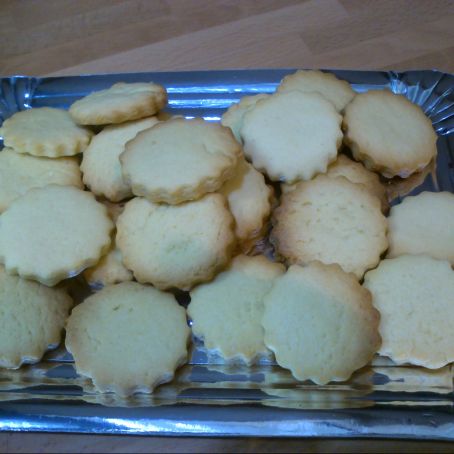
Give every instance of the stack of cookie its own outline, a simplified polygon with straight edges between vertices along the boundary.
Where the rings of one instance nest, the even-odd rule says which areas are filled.
[[[437,136],[422,111],[403,97],[384,91],[356,94],[348,83],[320,71],[300,71],[284,78],[275,93],[245,97],[226,111],[220,123],[166,116],[159,112],[166,104],[166,89],[152,83],[118,84],[76,101],[68,111],[46,108],[18,112],[5,122],[1,130],[6,147],[0,154],[0,250],[1,273],[0,314],[0,367],[19,367],[22,363],[38,361],[47,349],[56,345],[72,304],[62,281],[81,274],[95,293],[73,309],[66,324],[66,346],[73,355],[77,371],[91,378],[97,389],[127,395],[136,392],[151,392],[156,385],[172,379],[175,369],[186,361],[190,334],[185,309],[176,302],[175,291],[189,292],[188,314],[194,336],[203,340],[206,349],[228,361],[254,362],[273,353],[278,364],[291,370],[296,379],[324,383],[348,379],[355,370],[366,365],[377,351],[398,361],[438,368],[454,359],[449,323],[454,318],[453,283],[454,241],[454,194],[426,194],[406,199],[389,213],[389,195],[409,190],[435,161]],[[431,348],[422,348],[412,337],[404,343],[400,331],[403,324]],[[269,241],[274,250],[265,257],[261,243]],[[430,317],[432,331],[419,326]],[[431,217],[417,216],[424,210],[431,210]],[[425,272],[431,277],[429,284],[422,279]],[[92,126],[103,126],[95,136]]]

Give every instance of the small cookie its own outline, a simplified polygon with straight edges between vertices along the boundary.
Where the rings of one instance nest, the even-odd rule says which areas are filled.
[[[190,333],[184,308],[178,305],[173,295],[162,292],[151,287],[130,282],[107,287],[86,299],[83,303],[75,307],[67,323],[66,346],[74,358],[77,372],[91,378],[96,388],[101,392],[114,392],[125,397],[139,391],[149,393],[159,384],[170,381],[173,377],[175,369],[184,363],[187,357],[187,345]]]
[[[166,105],[167,100],[167,96],[165,88],[159,85],[152,83],[120,83],[113,84],[110,88],[94,92],[73,103],[69,110],[70,114],[78,124],[85,125],[98,125],[122,123],[127,121],[140,119],[154,115]]]
[[[426,254],[437,259],[450,261],[454,266],[454,194],[447,192],[424,192],[418,195],[406,197],[400,204],[392,207],[388,218],[389,228],[388,236],[389,244],[388,258],[406,254]]]
[[[305,93],[297,91],[285,93],[278,93],[257,102],[256,106],[245,113],[241,133],[244,143],[244,153],[252,162],[255,168],[266,173],[271,180],[292,183],[298,180],[308,180],[318,173],[324,173],[329,163],[335,160],[338,149],[342,141],[342,133],[340,127],[342,118],[337,112],[331,103],[317,93]]]
[[[190,292],[191,302],[188,307],[188,314],[192,321],[192,331],[196,337],[203,338],[206,349],[219,351],[222,356],[227,359],[234,359],[238,358],[249,364],[259,356],[268,353],[263,341],[263,329],[260,322],[263,314],[263,298],[270,290],[274,279],[284,273],[285,269],[282,265],[270,261],[262,256],[249,257],[241,254],[233,260],[227,270],[218,275],[212,282],[200,285]]]
[[[103,256],[95,266],[88,268],[83,272],[83,276],[90,287],[95,290],[99,290],[105,286],[133,280],[133,273],[125,267],[122,261],[122,255],[113,241],[110,251],[104,256]],[[117,204],[104,201],[103,203],[107,208],[108,213],[113,222],[116,223],[117,219],[124,209],[124,204]]]
[[[383,213],[387,211],[389,207],[385,186],[380,181],[379,176],[375,173],[368,170],[360,163],[353,161],[343,154],[339,154],[337,160],[328,167],[326,174],[327,176],[334,177],[343,176],[353,183],[363,184],[369,192],[380,199]],[[289,185],[284,183],[280,186],[283,193],[289,192],[297,185]]]
[[[437,151],[436,144],[437,136],[432,126],[431,120],[424,114],[420,107],[410,101],[402,95],[398,95],[386,90],[373,90],[357,95],[346,109],[342,127],[346,131],[344,140],[351,150],[355,159],[362,161],[368,169],[378,171],[388,178],[399,176],[405,178],[415,172],[422,170],[434,157]]]
[[[233,217],[227,208],[225,198],[219,194],[209,194],[197,201],[178,205],[155,204],[143,198],[135,198],[127,203],[124,212],[118,217],[116,243],[123,255],[123,262],[128,269],[132,270],[136,279],[142,283],[150,283],[161,289],[176,288],[187,290],[197,283],[211,280],[221,267],[226,265],[231,255],[235,242]]]
[[[23,195],[32,188],[41,187],[52,184],[75,186],[79,188],[83,188],[83,184],[81,178],[81,174],[77,159],[72,157],[53,159],[32,156],[27,154],[18,153],[10,148],[5,148],[0,153],[0,213],[6,209],[14,200]]]
[[[15,200],[11,205],[0,217],[0,262],[4,263],[8,273],[17,274],[24,278],[36,280],[48,286],[53,286],[63,279],[77,275],[84,269],[96,263],[110,246],[110,233],[113,228],[113,223],[108,217],[106,208],[95,200],[91,193],[69,186],[50,185],[45,187],[32,189],[23,196]]]
[[[454,273],[449,262],[437,260],[427,256],[404,255],[396,258],[383,260],[378,267],[365,275],[364,286],[372,292],[374,306],[380,311],[381,317],[379,330],[383,340],[379,353],[388,356],[398,364],[409,363],[433,369],[439,368],[454,361]]]
[[[39,361],[47,350],[57,347],[61,340],[61,335],[73,301],[63,289],[52,289],[35,282],[8,275],[0,265],[0,367],[17,369],[24,363],[34,363]]]
[[[262,231],[265,222],[271,211],[271,201],[273,194],[273,190],[271,186],[266,185],[263,175],[243,159],[239,160],[234,177],[229,180],[217,191],[222,194],[227,198],[230,210],[236,222],[235,233],[240,242],[245,244],[258,237]]]
[[[81,166],[84,183],[89,187],[92,192],[98,196],[102,196],[114,202],[117,202],[126,198],[132,197],[132,192],[130,186],[123,181],[121,166],[119,159],[120,154],[124,151],[126,142],[134,138],[140,131],[150,128],[159,122],[156,117],[150,117],[145,119],[123,123],[123,124],[107,126],[101,132],[95,136],[83,154]]]
[[[245,113],[253,108],[259,100],[264,99],[270,96],[266,94],[258,94],[251,96],[246,96],[242,97],[238,103],[232,104],[222,116],[221,121],[222,125],[230,128],[236,139],[240,143],[242,143],[242,140],[240,132],[241,130]]]
[[[53,158],[75,155],[84,151],[88,145],[93,133],[89,130],[77,125],[66,110],[47,107],[34,108],[18,112],[5,120],[0,130],[5,146],[13,148],[16,152]]]
[[[320,175],[313,180],[299,183],[293,190],[282,196],[280,207],[275,210],[273,217],[274,226],[271,235],[271,240],[277,251],[291,264],[305,264],[313,260],[318,260],[326,264],[337,263],[347,272],[353,272],[360,280],[365,271],[377,265],[383,252],[387,249],[388,243],[386,238],[387,222],[381,211],[380,200],[368,192],[363,185],[352,183],[344,177],[329,177],[325,175]]]
[[[331,381],[343,381],[348,379],[354,371],[366,365],[373,357],[380,345],[380,337],[378,333],[379,313],[372,305],[370,293],[357,282],[353,275],[344,273],[338,265],[324,265],[318,262],[313,262],[305,267],[291,266],[284,275],[275,279],[272,289],[264,298],[265,311],[262,322],[265,332],[265,344],[275,353],[277,364],[290,370],[297,380],[311,380],[318,384],[325,384]]]
[[[233,176],[237,162],[241,154],[241,147],[234,138],[230,130],[217,123],[210,123],[200,119],[173,119],[159,124],[148,130],[140,132],[135,138],[126,144],[126,151],[121,154],[120,159],[125,180],[130,182],[134,195],[143,196],[156,203],[162,202],[176,204],[199,198],[208,192],[213,192],[220,188],[224,182]]]
[[[339,112],[343,111],[345,107],[349,104],[356,94],[349,83],[347,81],[338,79],[334,74],[324,72],[316,70],[299,70],[294,73],[284,77],[277,89],[278,92],[285,92],[297,90],[304,92],[315,92],[319,93],[332,103]]]

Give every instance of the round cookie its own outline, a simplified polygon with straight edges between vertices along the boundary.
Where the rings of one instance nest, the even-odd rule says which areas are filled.
[[[284,273],[285,269],[283,265],[271,262],[263,256],[252,257],[242,255],[235,257],[226,271],[219,274],[212,282],[200,285],[190,292],[191,302],[188,307],[188,314],[192,321],[192,331],[196,337],[203,338],[205,347],[210,350],[218,351],[226,359],[240,359],[249,364],[259,356],[268,353],[263,341],[263,329],[260,322],[263,314],[263,298],[270,290],[274,279]]]
[[[340,127],[342,118],[330,102],[317,93],[305,93],[297,91],[285,93],[278,93],[257,102],[254,108],[245,113],[241,133],[244,143],[244,153],[252,162],[255,168],[266,173],[271,180],[292,183],[298,180],[308,180],[318,173],[324,173],[329,163],[335,160],[338,149],[342,141],[342,133]]]
[[[285,92],[297,90],[304,92],[315,92],[319,93],[332,103],[339,112],[343,111],[355,96],[355,92],[347,81],[338,79],[334,74],[324,72],[316,70],[299,70],[294,73],[284,77],[277,89],[278,92]]]
[[[246,245],[259,236],[268,217],[271,211],[271,200],[273,195],[273,191],[272,187],[266,184],[263,175],[243,159],[240,159],[236,169],[235,175],[229,180],[219,189],[219,193],[223,194],[228,200],[230,210],[235,220],[235,233],[241,244]]]
[[[173,296],[150,287],[130,282],[107,287],[88,298],[74,309],[67,322],[66,347],[73,355],[77,372],[91,378],[97,390],[104,392],[112,391],[122,396],[127,396],[137,392],[152,392],[156,386],[173,378],[175,369],[187,360],[187,347],[190,331],[187,325],[185,310],[178,304]]]
[[[403,255],[397,258],[383,260],[377,268],[366,273],[363,285],[372,292],[374,306],[380,311],[381,317],[379,330],[383,340],[379,353],[388,356],[398,364],[409,363],[433,369],[439,368],[454,361],[454,332],[452,328],[454,323],[454,273],[449,262],[437,260],[427,256]]]
[[[447,192],[424,192],[418,195],[406,197],[401,203],[392,207],[388,218],[389,228],[388,236],[389,244],[388,257],[392,258],[406,254],[426,254],[437,259],[450,261],[454,266],[454,194]]]
[[[366,365],[373,357],[380,345],[380,337],[378,333],[379,314],[372,305],[370,293],[359,284],[353,275],[344,273],[338,265],[324,265],[318,262],[313,262],[305,267],[292,265],[283,276],[276,278],[272,289],[264,298],[265,311],[262,322],[265,332],[265,344],[275,353],[277,364],[290,370],[297,380],[311,380],[318,384],[325,384],[331,381],[343,381],[348,379],[354,371]]]
[[[6,209],[14,200],[23,195],[32,188],[41,187],[51,184],[66,185],[75,186],[79,188],[83,188],[80,169],[76,158],[72,157],[53,159],[32,156],[27,154],[18,153],[10,148],[5,148],[0,153],[0,213]]]
[[[383,252],[387,249],[388,243],[386,238],[387,222],[381,211],[380,201],[366,190],[363,185],[352,183],[344,177],[332,177],[320,175],[313,180],[299,183],[291,192],[283,194],[280,207],[275,210],[273,217],[274,226],[271,235],[271,241],[279,254],[283,256],[289,264],[305,264],[313,260],[318,260],[326,264],[337,263],[347,272],[353,272],[360,280],[365,271],[377,265]]]
[[[165,88],[159,85],[152,83],[125,83],[121,82],[113,85],[110,88],[94,92],[73,103],[70,107],[69,113],[79,125],[98,125],[122,123],[126,121],[135,120],[151,116],[155,114],[165,106],[167,101],[167,96]]]
[[[398,95],[386,90],[373,90],[357,95],[346,109],[342,128],[346,131],[344,140],[351,150],[355,159],[362,161],[367,168],[378,171],[388,178],[399,176],[405,178],[427,166],[437,153],[436,143],[437,137],[430,120],[423,112],[420,107],[410,101],[402,95]]]
[[[70,115],[65,110],[47,107],[35,108],[17,112],[5,121],[0,129],[0,135],[3,136],[4,146],[13,148],[16,152],[53,158],[75,155],[84,151],[88,145],[93,133],[89,130],[75,124]]]
[[[47,350],[56,347],[60,342],[64,324],[72,304],[72,300],[63,289],[52,289],[35,282],[22,279],[16,276],[8,275],[0,265],[0,367],[11,368],[18,368],[24,363],[31,363],[38,362]]]
[[[127,203],[124,212],[118,217],[116,243],[123,256],[123,262],[128,269],[132,270],[136,279],[142,283],[150,283],[161,289],[176,288],[187,290],[198,283],[210,280],[220,269],[226,265],[231,255],[235,242],[233,217],[227,208],[225,198],[219,194],[208,194],[199,200],[179,205],[155,204],[143,198],[135,198]]]
[[[237,162],[241,154],[241,147],[234,138],[230,130],[217,123],[210,123],[200,119],[173,119],[161,123],[148,130],[140,132],[135,138],[127,143],[126,150],[120,157],[124,179],[131,184],[133,193],[138,196],[143,196],[156,203],[162,202],[176,204],[199,198],[208,192],[213,192],[220,188],[224,182],[233,176]]]
[[[236,139],[240,143],[242,143],[242,140],[240,132],[241,130],[245,113],[253,108],[259,100],[264,99],[270,96],[266,94],[259,94],[251,96],[243,96],[238,103],[232,104],[222,116],[221,121],[222,125],[230,128]]]
[[[92,194],[70,186],[49,185],[45,187],[32,189],[23,196],[15,200],[11,205],[0,217],[0,262],[4,263],[7,272],[38,281],[46,285],[53,286],[63,279],[77,275],[84,269],[96,263],[110,246],[110,235],[113,225],[104,206],[96,201]]]
[[[95,195],[105,197],[111,201],[116,202],[133,196],[130,186],[124,182],[119,157],[125,148],[125,144],[136,136],[138,132],[150,128],[159,122],[155,117],[151,117],[140,120],[128,122],[117,125],[111,125],[106,127],[98,134],[93,138],[90,144],[84,152],[81,167],[84,182]]]

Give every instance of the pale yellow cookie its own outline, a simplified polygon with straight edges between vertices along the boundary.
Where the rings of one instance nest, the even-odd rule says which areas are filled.
[[[94,92],[73,103],[68,111],[78,124],[87,125],[100,125],[116,123],[121,123],[126,121],[135,120],[151,116],[155,114],[165,106],[167,101],[167,96],[165,88],[159,85],[152,83],[125,83],[121,82],[113,85],[110,88]]]
[[[41,187],[51,184],[68,185],[83,188],[80,170],[77,159],[73,157],[54,159],[33,156],[16,152],[10,148],[5,148],[0,153],[0,213],[6,209],[14,200],[23,195],[32,188]]]
[[[317,93],[295,92],[278,93],[257,102],[254,108],[245,113],[241,133],[244,143],[244,153],[252,162],[255,168],[266,173],[271,180],[292,183],[298,180],[308,180],[318,173],[324,173],[330,163],[336,159],[338,149],[342,141],[342,133],[340,127],[342,118],[330,102]]]
[[[275,353],[277,364],[290,370],[297,380],[311,380],[318,384],[325,384],[331,381],[343,381],[348,379],[354,371],[366,365],[372,358],[380,346],[380,337],[378,331],[379,315],[372,305],[370,293],[359,284],[353,275],[343,272],[338,265],[324,265],[318,262],[313,262],[305,267],[291,266],[284,275],[275,279],[272,289],[264,298],[265,309],[262,323],[265,331],[265,344]]]
[[[231,255],[235,242],[233,217],[227,207],[226,199],[221,194],[209,194],[198,200],[179,205],[156,204],[143,198],[135,198],[127,203],[124,212],[118,217],[116,243],[123,255],[123,262],[128,269],[132,270],[136,279],[142,283],[150,283],[161,290],[174,287],[187,290],[197,283],[210,280],[222,267],[226,266]]]
[[[437,260],[424,255],[404,255],[396,258],[383,260],[377,268],[365,274],[364,286],[372,293],[374,306],[381,312],[380,331],[383,341],[380,354],[388,356],[398,364],[409,363],[433,369],[439,368],[454,361],[454,273],[449,262]]]
[[[16,113],[5,121],[0,129],[0,134],[3,138],[5,146],[13,148],[16,152],[52,158],[75,155],[84,151],[89,143],[93,132],[76,124],[66,110],[47,107],[41,108],[34,108],[22,111]]]
[[[107,287],[88,298],[74,309],[67,323],[66,347],[74,357],[77,372],[91,378],[97,390],[101,392],[113,392],[125,396],[138,392],[151,393],[156,386],[173,378],[175,369],[187,360],[187,345],[190,333],[184,308],[178,305],[173,295],[162,292],[150,286],[146,286],[130,282]]]
[[[268,353],[263,341],[263,329],[261,325],[261,319],[263,315],[263,298],[270,290],[274,279],[285,271],[283,265],[272,262],[262,256],[249,257],[241,254],[233,260],[228,269],[217,276],[212,282],[200,285],[190,292],[191,302],[188,307],[188,314],[192,322],[192,330],[195,336],[204,340],[204,344],[207,349],[217,351],[226,359],[240,359],[248,363]]]
[[[290,264],[305,264],[313,260],[318,260],[326,264],[337,263],[347,272],[353,272],[360,280],[365,271],[377,265],[381,255],[388,247],[386,236],[387,222],[381,211],[380,200],[368,192],[363,185],[352,183],[344,177],[332,177],[320,175],[313,180],[299,183],[293,190],[282,196],[280,207],[275,210],[273,217],[274,226],[271,235],[271,240],[279,254],[283,256]]]
[[[24,363],[34,363],[39,361],[46,351],[59,345],[65,321],[73,302],[64,289],[52,289],[35,282],[8,275],[0,265],[0,367],[11,368],[18,368]]]
[[[36,280],[46,285],[52,286],[64,279],[78,274],[86,268],[96,263],[109,248],[111,240],[110,235],[113,225],[104,206],[96,201],[92,194],[70,186],[49,185],[45,187],[32,189],[23,196],[15,200],[0,217],[0,260],[10,274],[17,274],[24,278]]]
[[[138,132],[150,128],[159,122],[156,117],[151,117],[144,119],[105,127],[102,131],[93,138],[90,144],[83,154],[83,159],[81,164],[81,168],[84,182],[95,195],[102,196],[114,202],[116,202],[133,196],[130,186],[123,181],[121,166],[119,159],[120,154],[125,150],[125,144],[136,136]]]
[[[153,202],[175,204],[199,198],[206,193],[215,191],[221,187],[224,182],[233,176],[237,162],[241,154],[241,148],[229,129],[217,123],[210,123],[201,119],[186,120],[182,119],[175,119],[158,124],[152,128],[141,132],[132,140],[127,143],[126,150],[120,157],[124,180],[130,184],[135,195],[146,197]]]
[[[351,100],[355,97],[355,92],[347,81],[338,79],[334,74],[324,72],[316,70],[299,70],[294,73],[284,77],[277,89],[278,92],[285,92],[297,90],[304,92],[315,92],[319,93],[332,103],[339,112],[343,110]]]
[[[410,101],[402,95],[398,95],[386,90],[373,90],[357,95],[346,109],[343,124],[345,132],[345,142],[351,150],[355,159],[362,161],[367,168],[378,171],[388,178],[399,176],[404,178],[426,167],[436,154],[437,150],[436,145],[437,136],[432,126],[431,120],[424,114],[420,107]]]
[[[243,118],[246,112],[253,108],[259,100],[267,98],[270,95],[264,94],[258,94],[251,96],[246,96],[242,97],[238,103],[232,104],[222,116],[221,121],[222,125],[230,128],[235,137],[238,142],[242,143],[242,140],[240,132],[242,127],[243,122]]]
[[[424,192],[418,195],[406,197],[401,203],[392,207],[388,221],[389,225],[389,231],[388,235],[389,245],[388,258],[406,254],[426,254],[437,259],[450,261],[454,266],[454,194],[447,192]]]
[[[360,163],[353,161],[343,154],[339,154],[337,160],[330,165],[327,170],[326,175],[332,177],[343,176],[353,183],[363,184],[369,192],[379,198],[384,212],[389,208],[386,189],[385,185],[381,183],[379,176],[375,173],[368,170]],[[295,188],[296,184],[290,185],[285,183],[280,185],[283,193],[289,192]]]
[[[271,211],[271,202],[273,194],[273,189],[265,183],[263,175],[243,159],[240,159],[236,169],[234,177],[227,181],[219,190],[228,200],[230,210],[236,222],[235,233],[240,242],[247,243],[251,240],[257,238],[260,234]]]

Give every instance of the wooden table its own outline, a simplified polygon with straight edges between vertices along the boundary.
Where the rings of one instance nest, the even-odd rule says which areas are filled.
[[[368,69],[436,69],[454,72],[454,0],[226,0],[211,1],[203,0],[0,0],[0,74],[59,75],[91,73],[202,69],[286,67]],[[0,438],[0,452],[85,452],[102,451],[117,452],[178,451],[201,452],[242,452],[329,451],[348,452],[396,450],[407,452],[435,451],[453,451],[453,445],[443,443],[379,441],[220,439],[206,439],[30,434],[2,434]]]

